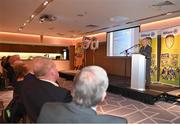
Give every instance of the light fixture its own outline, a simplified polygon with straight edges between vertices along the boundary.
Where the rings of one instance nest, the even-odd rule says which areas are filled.
[[[24,29],[21,27],[17,30],[22,31]]]
[[[24,24],[22,25],[17,29],[20,31],[24,28],[26,28],[24,27],[28,25],[27,24],[31,22],[34,18],[36,16],[46,8],[49,3],[53,1],[54,0],[45,0],[41,5],[40,4],[38,8],[36,8],[36,9],[32,14],[25,22],[26,23],[22,23]]]
[[[34,18],[35,15],[33,14],[32,13],[31,18]]]
[[[56,17],[52,15],[48,14],[44,14],[39,17],[39,21],[40,23],[47,22],[51,22],[56,21]]]
[[[46,1],[42,4],[45,6],[50,2]]]

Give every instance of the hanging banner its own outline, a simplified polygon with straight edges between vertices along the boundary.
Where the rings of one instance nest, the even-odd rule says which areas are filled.
[[[78,42],[75,47],[75,58],[74,62],[75,68],[76,70],[80,69],[85,66],[86,60],[86,56],[85,58],[86,54],[85,56],[85,51],[90,48],[90,49],[94,51],[99,48],[99,42],[96,37],[88,37],[84,36],[82,39],[82,42]]]
[[[82,42],[78,42],[75,47],[75,58],[74,62],[75,70],[81,69],[84,65],[83,66],[84,62],[84,54],[83,43]]]
[[[162,39],[161,46],[161,52],[160,75],[160,81],[167,84],[172,85],[179,86],[179,82],[180,78],[179,76],[180,58],[180,26],[178,26],[176,27],[170,28],[162,30],[161,35]]]
[[[140,43],[141,45],[141,40],[145,38],[149,39],[148,40],[149,45],[152,47],[151,64],[151,68],[150,72],[151,76],[151,81],[154,82],[152,83],[157,82],[157,40],[158,30],[153,30],[155,31],[141,32],[140,37]]]

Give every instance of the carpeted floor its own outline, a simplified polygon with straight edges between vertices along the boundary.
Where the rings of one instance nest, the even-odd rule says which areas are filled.
[[[155,105],[149,105],[127,98],[126,98],[122,96],[109,93],[108,93],[106,98],[104,102],[99,105],[98,104],[97,111],[98,113],[103,114],[108,114],[123,117],[127,118],[129,124],[130,123],[135,123],[139,124],[144,123],[172,123],[177,124],[175,123],[180,123],[180,105],[176,103],[168,103],[161,101],[155,103]],[[1,100],[4,102],[4,106],[6,106],[8,104],[12,97],[12,91],[1,91],[0,94],[0,102]],[[71,90],[73,86],[72,83],[72,81],[67,81],[63,80],[61,86]]]

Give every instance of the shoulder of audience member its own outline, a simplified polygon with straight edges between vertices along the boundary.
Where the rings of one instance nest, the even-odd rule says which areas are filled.
[[[128,123],[126,118],[116,116],[110,115],[100,115],[98,116],[102,116],[106,118],[108,122],[109,119],[110,123],[112,120],[112,123],[121,123],[125,124]]]

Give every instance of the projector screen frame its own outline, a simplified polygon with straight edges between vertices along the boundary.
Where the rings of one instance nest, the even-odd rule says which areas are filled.
[[[112,56],[108,55],[108,49],[107,51],[108,47],[108,33],[113,32],[115,32],[129,29],[134,28],[138,28],[139,30],[139,35],[141,31],[140,25],[135,25],[137,26],[133,26],[125,28],[114,30],[106,32],[106,57],[111,58],[119,58],[130,57],[128,56]]]

